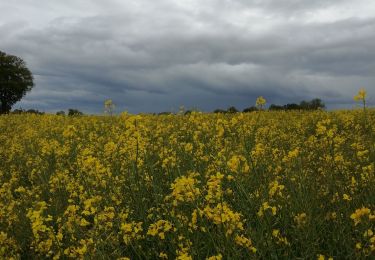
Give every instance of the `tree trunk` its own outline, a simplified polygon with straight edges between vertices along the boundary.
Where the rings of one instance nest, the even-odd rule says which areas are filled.
[[[0,100],[1,104],[0,109],[0,114],[4,114],[9,112],[10,108],[7,104],[7,102],[3,100]]]

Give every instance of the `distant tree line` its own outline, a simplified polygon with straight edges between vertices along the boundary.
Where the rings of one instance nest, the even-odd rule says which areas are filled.
[[[295,103],[289,103],[285,105],[279,105],[271,104],[268,110],[272,111],[291,110],[314,110],[325,109],[325,105],[322,101],[322,100],[317,98],[315,99],[310,100],[312,101],[308,101],[302,100],[299,104]],[[235,113],[240,112],[233,105],[226,110],[221,109],[217,109],[212,112],[216,113]],[[246,108],[242,111],[244,113],[257,111],[261,110],[257,107],[255,106],[251,106]]]
[[[11,112],[11,114],[33,114],[42,115],[46,113],[38,110],[34,109],[30,109],[26,110],[21,108],[20,109],[16,109]],[[76,109],[68,109],[68,111],[67,115],[70,116],[80,116],[84,113]],[[64,116],[66,115],[65,111],[59,111],[55,113],[57,114],[55,115],[59,115]]]
[[[298,104],[294,103],[290,103],[282,106],[273,104],[270,105],[269,110],[314,110],[325,109],[325,105],[322,101],[321,99],[315,98],[317,99],[313,99],[310,101],[302,101]]]
[[[30,109],[26,110],[21,108],[20,109],[16,109],[11,112],[11,114],[36,114],[41,115],[45,114],[45,113],[35,109]]]
[[[79,116],[83,115],[83,112],[80,111],[76,109],[68,109],[68,111],[67,115],[70,116]],[[56,115],[64,116],[66,115],[65,111],[60,111],[56,112]]]
[[[290,103],[283,105],[279,105],[271,104],[268,109],[270,111],[277,111],[300,110],[314,110],[325,109],[325,105],[321,99],[316,98],[311,100],[312,101],[308,101],[302,100],[299,104],[295,103]],[[65,116],[65,115],[72,116],[80,116],[84,114],[77,109],[68,109],[67,113],[64,111],[60,111],[56,112],[56,115]],[[38,114],[40,115],[45,113],[34,109],[25,110],[23,109],[16,109],[10,113],[15,114],[21,114],[25,113],[32,114]],[[236,107],[232,106],[225,110],[223,109],[216,109],[212,112],[214,113],[231,114],[235,113],[240,112]],[[261,110],[261,108],[255,106],[251,106],[242,110],[243,114],[244,113],[252,112]],[[192,113],[198,111],[197,109],[191,109],[193,110],[187,110],[179,113],[187,115]],[[168,115],[173,114],[172,112],[161,112],[157,115]],[[155,113],[152,114],[156,115]]]

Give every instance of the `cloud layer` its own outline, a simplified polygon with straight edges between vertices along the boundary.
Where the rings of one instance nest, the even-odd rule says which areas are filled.
[[[112,98],[118,111],[145,112],[175,111],[181,106],[209,111],[234,105],[240,109],[253,105],[257,96],[262,95],[271,103],[298,102],[303,99],[322,98],[330,108],[353,106],[352,97],[361,86],[367,88],[370,96],[375,96],[375,10],[375,4],[367,0],[350,1],[254,0],[181,0],[88,1],[37,1],[14,0],[8,3],[0,3],[5,15],[0,20],[1,50],[22,57],[34,74],[36,86],[16,107],[33,108],[51,112],[69,108],[77,108],[87,113],[101,113],[105,99]]]

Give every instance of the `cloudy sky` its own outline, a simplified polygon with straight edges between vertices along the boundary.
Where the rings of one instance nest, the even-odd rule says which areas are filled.
[[[351,108],[354,104],[352,97],[360,87],[365,87],[370,97],[370,103],[375,104],[375,1],[369,0],[204,0],[46,0],[0,0],[0,50],[23,58],[35,77],[35,88],[13,108],[34,108],[49,112],[76,108],[86,113],[102,113],[105,99],[111,98],[116,105],[117,113],[126,110],[132,113],[145,112],[177,111],[180,106],[208,111],[233,105],[240,109],[253,105],[257,96],[263,95],[268,103],[283,104],[317,97],[322,99],[329,108]]]

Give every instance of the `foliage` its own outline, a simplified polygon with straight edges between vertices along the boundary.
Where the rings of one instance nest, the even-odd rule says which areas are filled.
[[[313,99],[310,101],[306,101],[304,100],[299,103],[301,104],[291,103],[287,104],[282,106],[273,104],[270,105],[269,110],[271,111],[290,110],[322,110],[325,108],[325,104],[323,103],[321,99],[315,98],[317,99]]]
[[[218,113],[223,114],[227,112],[226,110],[220,109],[216,109],[212,112],[217,114]]]
[[[285,105],[284,106],[285,110],[301,110],[301,109],[300,105],[299,105],[295,103],[289,103]]]
[[[0,116],[0,258],[46,259],[50,258],[123,259],[279,259],[322,259],[330,257],[337,259],[375,258],[375,110],[367,109],[367,128],[363,124],[361,110],[328,112],[322,111],[255,112],[251,113],[215,114],[192,113],[188,115],[133,116],[125,113],[111,118],[97,116],[75,117],[64,117],[53,115],[38,116],[30,114]]]
[[[235,113],[240,112],[233,106],[232,106],[228,108],[226,112],[229,113]]]
[[[269,110],[272,111],[278,111],[283,110],[286,108],[283,106],[272,104],[269,106]]]
[[[321,99],[316,98],[309,101],[302,101],[300,104],[301,109],[304,110],[314,110],[323,109],[325,108],[325,104],[323,103]]]
[[[45,113],[35,109],[31,109],[25,110],[21,108],[22,109],[16,109],[10,113],[15,114],[25,114],[23,113],[34,114],[42,115]]]
[[[80,111],[76,109],[69,109],[68,112],[68,116],[80,116],[84,114]]]
[[[31,73],[27,67],[25,63],[21,58],[11,55],[5,53],[0,51],[0,114],[4,113],[8,113],[11,109],[12,105],[19,101],[26,93],[31,90],[34,85],[33,81],[33,77]]]
[[[65,115],[65,111],[60,111],[56,112],[56,115],[64,116]]]
[[[256,106],[252,106],[247,108],[246,108],[242,111],[245,113],[258,111],[259,110]]]
[[[310,101],[306,101],[304,100],[299,103],[301,104],[293,103],[289,103],[285,105],[278,105],[272,104],[268,107],[270,111],[291,110],[322,110],[326,107],[325,106],[324,102],[320,99],[316,98]],[[244,109],[243,112],[247,113],[248,112],[253,112],[261,110],[263,110],[266,104],[266,99],[261,96],[257,98],[255,106],[251,106]],[[221,109],[217,109],[212,112],[214,113],[236,113],[239,111],[233,106],[232,106],[226,110]]]
[[[172,115],[172,112],[169,112],[166,111],[158,113],[158,115]]]

